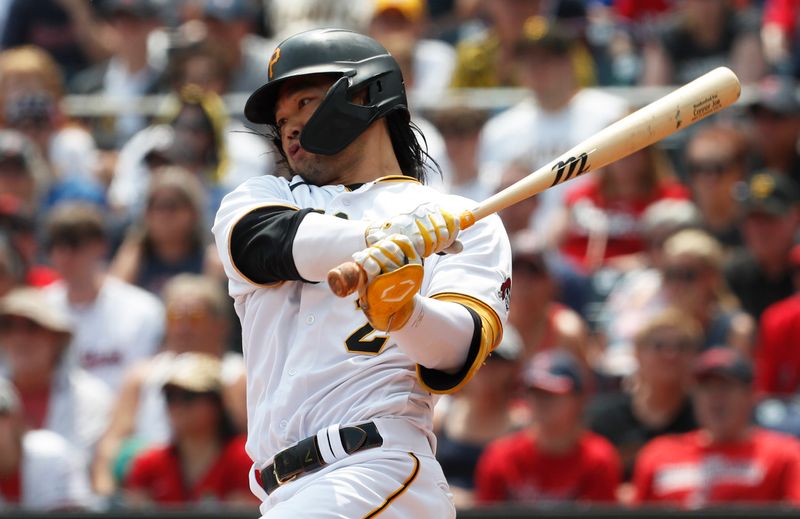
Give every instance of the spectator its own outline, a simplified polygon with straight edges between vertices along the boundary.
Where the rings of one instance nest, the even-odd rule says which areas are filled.
[[[11,383],[0,377],[0,510],[15,507],[21,510],[45,512],[88,509],[91,505],[92,499],[84,463],[74,449],[62,436],[48,430],[29,430],[25,423],[19,396]]]
[[[619,452],[625,472],[625,481],[629,480],[637,454],[644,444],[653,438],[665,434],[691,431],[696,425],[689,394],[692,367],[701,342],[702,332],[700,326],[692,317],[676,309],[667,309],[642,324],[641,328],[634,341],[634,352],[638,368],[629,381],[625,393],[599,395],[588,409],[588,422],[591,429],[611,441]]]
[[[150,184],[145,211],[141,222],[129,229],[127,237],[117,253],[109,270],[110,274],[159,295],[163,286],[170,278],[181,273],[201,274],[218,261],[209,246],[207,234],[208,227],[204,220],[205,201],[202,186],[197,179],[188,172],[178,167],[167,167],[157,172]]]
[[[711,124],[700,128],[688,141],[685,152],[688,175],[688,184],[692,192],[692,197],[701,213],[704,229],[717,239],[727,248],[739,247],[743,244],[740,228],[741,222],[741,210],[736,195],[743,185],[747,174],[747,164],[748,144],[743,133],[729,126]]]
[[[755,126],[753,134],[755,142],[756,151],[763,163],[763,168],[772,170],[778,173],[789,175],[796,183],[800,183],[800,153],[797,148],[800,140],[800,100],[797,93],[798,84],[793,78],[770,76],[758,83],[757,98],[750,110]]]
[[[456,88],[480,88],[504,86],[517,86],[521,83],[516,74],[516,45],[523,36],[525,22],[532,17],[544,15],[545,1],[494,0],[481,3],[481,7],[485,10],[490,26],[484,31],[459,43],[456,48],[457,54],[455,70],[453,71],[452,86]]]
[[[697,319],[704,331],[703,350],[722,344],[726,344],[737,349],[746,355],[750,355],[755,325],[751,317],[740,310],[738,301],[731,293],[723,276],[722,269],[722,250],[718,242],[703,231],[689,229],[678,232],[667,240],[664,245],[664,263],[661,268],[664,298],[667,305],[672,305],[690,313]]]
[[[677,11],[656,37],[647,42],[643,50],[643,67],[642,82],[646,85],[680,85],[690,81],[718,66],[730,65],[743,83],[754,83],[766,73],[765,60],[761,50],[758,28],[759,21],[755,12],[751,10],[737,11],[730,0],[709,1],[705,0],[683,0],[677,3]]]
[[[679,308],[695,317],[702,328],[701,348],[705,349],[723,344],[731,345],[749,356],[753,344],[755,324],[752,318],[740,308],[739,303],[728,287],[722,272],[723,252],[719,243],[707,233],[698,229],[686,229],[673,234],[663,245],[663,260],[658,270],[660,276],[659,285],[651,294],[649,298],[630,310],[617,313],[615,317],[619,322],[610,322],[609,335],[611,342],[629,342],[631,332],[640,321],[668,306]]]
[[[51,263],[63,279],[45,288],[47,299],[61,311],[70,316],[75,325],[70,354],[79,366],[101,379],[114,391],[118,390],[124,370],[136,361],[152,356],[158,349],[163,333],[163,306],[157,298],[139,288],[107,275],[104,263],[107,253],[107,238],[101,214],[93,207],[82,205],[62,205],[53,210],[47,220],[45,233]]]
[[[142,213],[152,172],[147,162],[148,157],[155,151],[160,152],[166,163],[186,168],[201,181],[207,194],[206,213],[210,222],[223,195],[250,176],[270,173],[274,167],[274,157],[261,137],[245,130],[241,123],[230,120],[220,97],[213,92],[205,91],[194,85],[189,85],[172,99],[164,120],[150,126],[138,133],[121,149],[113,180],[109,188],[109,198],[114,209],[135,219]]]
[[[78,0],[41,0],[34,2],[23,0],[12,0],[2,35],[1,48],[9,48],[30,44],[43,48],[55,58],[66,77],[70,78],[94,62],[108,56],[110,52],[106,44],[105,31],[97,16],[91,3]]]
[[[537,355],[522,374],[534,421],[529,428],[491,443],[480,458],[476,471],[476,498],[479,503],[510,502],[544,504],[586,502],[613,503],[621,474],[620,461],[611,444],[606,439],[583,429],[582,414],[588,393],[587,380],[577,360],[566,352],[548,352]]]
[[[22,205],[21,209],[32,213],[38,208],[49,185],[50,179],[50,173],[46,163],[35,144],[23,134],[14,130],[0,130],[0,196],[7,195],[15,198]]]
[[[793,283],[795,294],[768,307],[761,316],[759,334],[755,352],[756,368],[755,382],[756,388],[762,395],[776,395],[780,397],[789,397],[800,392],[800,350],[797,346],[797,341],[800,336],[800,245],[794,245],[790,255]]]
[[[221,96],[228,91],[231,78],[231,71],[225,57],[224,50],[207,42],[200,42],[180,49],[176,49],[170,59],[168,73],[171,89],[175,92],[181,92],[192,84],[204,91],[209,91]]]
[[[623,100],[608,94],[581,88],[572,54],[579,44],[575,36],[564,27],[550,24],[539,18],[526,21],[523,38],[516,47],[523,86],[532,92],[534,98],[526,99],[489,120],[483,130],[479,150],[480,174],[488,186],[496,187],[500,172],[511,162],[522,159],[534,170],[621,117],[627,108]],[[535,230],[549,242],[553,237],[549,226],[554,210],[562,204],[564,194],[563,185],[543,192],[535,217]]]
[[[447,155],[452,166],[452,175],[449,188],[451,193],[477,201],[487,198],[491,193],[479,178],[477,154],[480,131],[489,116],[483,111],[465,105],[461,105],[437,111],[434,116],[434,124],[441,133],[447,150]]]
[[[684,199],[689,197],[686,189],[674,179],[665,156],[658,148],[652,146],[630,155],[605,167],[602,173],[590,177],[582,183],[568,189],[565,198],[566,205],[557,219],[562,226],[561,236],[555,239],[560,242],[562,254],[582,272],[593,272],[604,265],[623,271],[639,266],[645,245],[637,222],[649,205],[663,199]],[[550,226],[557,227],[559,223],[549,222]]]
[[[129,506],[138,508],[156,505],[181,505],[219,503],[250,505],[258,502],[250,491],[248,475],[253,464],[244,449],[245,437],[236,433],[222,400],[221,362],[216,357],[198,353],[183,353],[173,359],[163,389],[168,411],[169,423],[172,433],[169,444],[146,449],[135,457],[125,482],[123,496]]]
[[[99,444],[92,469],[93,484],[96,491],[103,496],[113,495],[118,483],[115,474],[122,479],[126,470],[124,459],[127,452],[141,447],[167,443],[170,437],[167,408],[162,389],[174,356],[186,352],[204,353],[223,359],[223,399],[237,429],[243,432],[246,420],[244,366],[241,354],[226,352],[231,302],[219,281],[205,277],[189,274],[180,274],[165,284],[162,297],[167,310],[165,335],[162,352],[131,367],[125,373],[110,425]]]
[[[36,221],[34,217],[34,209],[26,209],[22,201],[11,195],[0,195],[0,231],[6,234],[11,248],[18,257],[21,264],[23,282],[25,285],[42,288],[59,279],[58,274],[51,268],[40,263],[39,252],[40,254]]]
[[[800,66],[797,49],[800,42],[798,38],[797,15],[800,4],[795,0],[766,0],[763,4],[763,18],[761,30],[761,39],[765,58],[774,70],[797,77],[800,76]]]
[[[793,292],[789,254],[800,225],[800,209],[798,205],[798,187],[789,177],[769,172],[760,172],[752,177],[744,194],[743,206],[744,212],[743,231],[745,249],[737,251],[726,266],[726,278],[733,292],[750,315],[757,319],[768,305],[791,296]]]
[[[248,0],[189,0],[188,16],[196,16],[205,32],[209,46],[220,48],[224,52],[226,67],[232,72],[227,91],[234,92],[252,92],[263,84],[267,66],[265,57],[270,56],[272,50],[266,41],[254,33],[254,22],[256,14],[253,1]],[[188,20],[189,24],[184,24],[183,30],[196,30],[191,24],[192,20]]]
[[[487,444],[525,425],[524,418],[514,404],[518,395],[519,377],[523,348],[521,339],[512,326],[506,326],[501,341],[472,380],[459,391],[453,394],[452,398],[438,404],[435,431],[437,438],[436,456],[448,481],[457,509],[472,506],[474,501],[475,469],[478,460]]]
[[[64,113],[61,105],[63,98],[63,77],[52,57],[39,47],[28,45],[0,52],[0,122],[4,127],[21,131],[35,143],[48,162],[51,177],[48,181],[78,184],[90,190],[100,191],[99,181],[96,177],[98,166],[98,155],[93,137],[85,130],[68,119]]]
[[[160,24],[159,16],[159,7],[155,0],[107,0],[100,6],[110,26],[112,53],[110,58],[79,73],[70,83],[70,90],[79,94],[98,94],[111,98],[119,103],[120,115],[106,127],[95,133],[100,137],[107,139],[106,147],[117,147],[146,125],[146,119],[135,110],[139,96],[157,93],[162,88],[161,81],[163,72],[151,64],[148,59],[148,38]]]
[[[512,237],[512,264],[514,287],[510,308],[509,321],[521,335],[523,343],[523,358],[527,361],[538,353],[558,348],[567,350],[584,362],[588,362],[588,329],[582,318],[573,310],[556,301],[557,283],[546,259],[546,251],[529,233],[518,234]]]
[[[656,503],[675,505],[685,508],[698,508],[731,503],[789,503],[796,506],[800,503],[800,444],[796,439],[751,426],[751,416],[754,402],[753,375],[750,363],[733,348],[717,348],[706,351],[698,360],[695,370],[697,385],[693,393],[699,430],[655,439],[641,450],[635,472],[636,501],[643,504]]]
[[[56,307],[50,304],[38,289],[20,288],[10,291],[0,302],[0,341],[8,367],[9,377],[19,392],[26,424],[32,429],[47,429],[59,434],[68,440],[83,464],[88,463],[96,443],[108,423],[113,396],[103,382],[68,361],[67,352],[72,330],[68,317]]]
[[[424,97],[429,103],[441,100],[450,84],[456,56],[455,50],[448,44],[440,40],[428,39],[423,37],[427,27],[427,0],[372,0],[374,8],[366,33],[391,50],[391,39],[403,39],[411,44],[411,70],[402,70],[408,88],[408,77],[414,77],[413,87],[409,92],[412,104]]]

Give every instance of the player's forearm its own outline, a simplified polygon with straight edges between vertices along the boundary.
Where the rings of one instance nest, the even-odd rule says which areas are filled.
[[[406,325],[391,334],[391,338],[397,343],[399,348],[414,362],[427,368],[454,373],[465,365],[475,330],[474,321],[468,310],[460,304],[433,299],[417,295],[415,299],[415,308]]]
[[[368,222],[357,220],[349,220],[317,213],[308,213],[298,227],[292,247],[292,253],[297,270],[304,279],[311,281],[321,281],[325,279],[329,270],[351,259],[353,254],[366,246],[365,233]]]

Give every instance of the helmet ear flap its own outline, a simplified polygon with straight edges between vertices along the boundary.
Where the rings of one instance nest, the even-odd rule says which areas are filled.
[[[349,78],[345,76],[339,79],[333,84],[316,110],[306,123],[301,133],[300,140],[302,147],[312,153],[326,155],[333,155],[343,150],[365,130],[376,116],[378,109],[374,106],[358,105],[350,102],[348,98]]]

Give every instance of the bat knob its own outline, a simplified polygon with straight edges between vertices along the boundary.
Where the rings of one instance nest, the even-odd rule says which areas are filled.
[[[346,262],[329,271],[327,278],[328,285],[333,293],[339,297],[345,297],[353,293],[358,289],[360,285],[366,281],[366,275],[362,268],[357,263],[351,262]]]

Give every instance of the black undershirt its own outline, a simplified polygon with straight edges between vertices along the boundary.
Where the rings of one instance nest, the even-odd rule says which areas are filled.
[[[259,207],[248,213],[236,223],[231,234],[230,249],[232,262],[240,272],[250,280],[259,284],[267,284],[285,281],[306,281],[300,275],[295,264],[292,251],[294,239],[300,224],[307,214],[316,210],[312,209],[296,210],[280,206]]]

